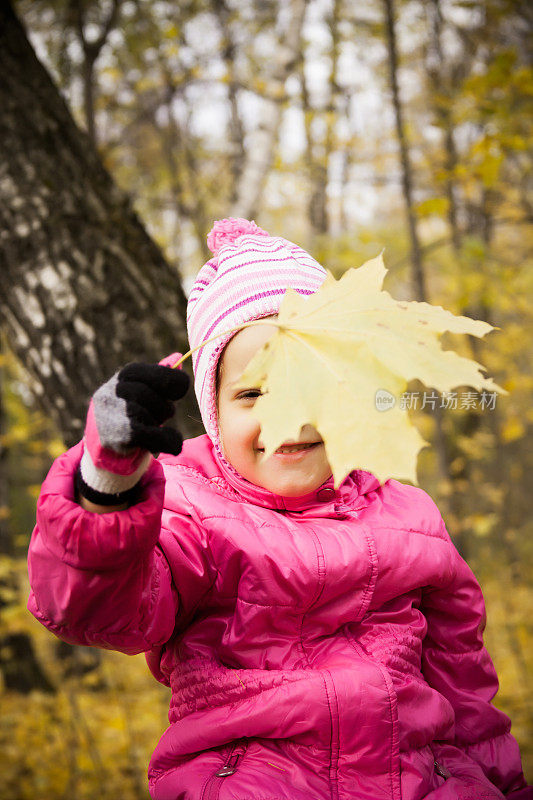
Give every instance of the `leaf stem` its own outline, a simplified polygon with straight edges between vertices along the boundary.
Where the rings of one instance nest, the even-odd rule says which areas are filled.
[[[249,327],[260,325],[273,325],[281,329],[285,327],[284,323],[280,323],[276,320],[270,320],[268,321],[260,319],[244,323],[234,328],[226,330],[215,335],[204,341],[184,354],[176,363],[172,365],[173,369],[177,368],[189,357],[195,352],[203,347],[207,344],[229,333],[233,333]]]

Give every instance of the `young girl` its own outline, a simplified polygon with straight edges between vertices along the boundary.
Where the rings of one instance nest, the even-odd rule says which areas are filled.
[[[452,543],[435,504],[423,490],[391,480],[382,485],[368,471],[356,470],[335,490],[319,431],[305,425],[297,442],[289,442],[263,461],[260,429],[252,413],[258,387],[237,388],[236,381],[251,357],[275,328],[260,325],[216,338],[194,353],[195,390],[207,434],[183,443],[178,433],[161,426],[187,388],[186,374],[166,366],[129,364],[96,392],[90,405],[84,441],[57,459],[42,489],[30,550],[31,612],[66,642],[145,654],[156,679],[171,687],[170,724],[155,750],[148,773],[153,800],[451,800],[455,798],[532,800],[533,789],[526,787],[509,719],[490,703],[497,689],[497,676],[481,639],[485,620],[481,590]],[[275,315],[287,286],[305,295],[317,291],[325,276],[323,268],[299,247],[244,220],[226,220],[216,223],[207,241],[214,255],[199,273],[188,303],[188,328],[191,347],[246,322]],[[347,419],[345,425],[366,424],[362,419]],[[149,451],[166,453],[155,460]]]

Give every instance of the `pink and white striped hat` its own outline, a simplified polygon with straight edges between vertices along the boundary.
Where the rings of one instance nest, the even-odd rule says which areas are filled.
[[[187,311],[187,323],[190,347],[193,348],[219,333],[230,330],[249,321],[278,313],[282,298],[288,286],[304,296],[315,293],[326,277],[325,269],[301,247],[280,237],[272,237],[253,222],[240,218],[217,220],[207,238],[207,243],[214,257],[201,268],[189,296]],[[195,380],[195,390],[205,430],[218,449],[219,443],[216,403],[216,368],[222,350],[235,333],[234,331],[213,340],[195,352],[192,357]]]

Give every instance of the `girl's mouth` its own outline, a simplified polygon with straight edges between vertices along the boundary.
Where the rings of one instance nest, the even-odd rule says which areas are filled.
[[[298,443],[283,445],[274,452],[274,455],[279,456],[285,456],[289,455],[302,454],[319,446],[323,442],[312,442],[310,443]],[[264,452],[264,448],[257,448],[260,453]]]
[[[276,450],[274,454],[288,454],[293,453],[300,452],[311,449],[318,445],[316,441],[315,443],[299,443],[287,445],[283,445]]]

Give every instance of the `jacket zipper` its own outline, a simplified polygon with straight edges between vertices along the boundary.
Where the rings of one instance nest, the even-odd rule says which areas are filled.
[[[202,793],[201,800],[218,800],[219,792],[225,778],[231,776],[237,771],[239,763],[246,750],[247,746],[245,742],[238,742],[232,746],[226,758],[224,765],[215,772],[209,779]]]

